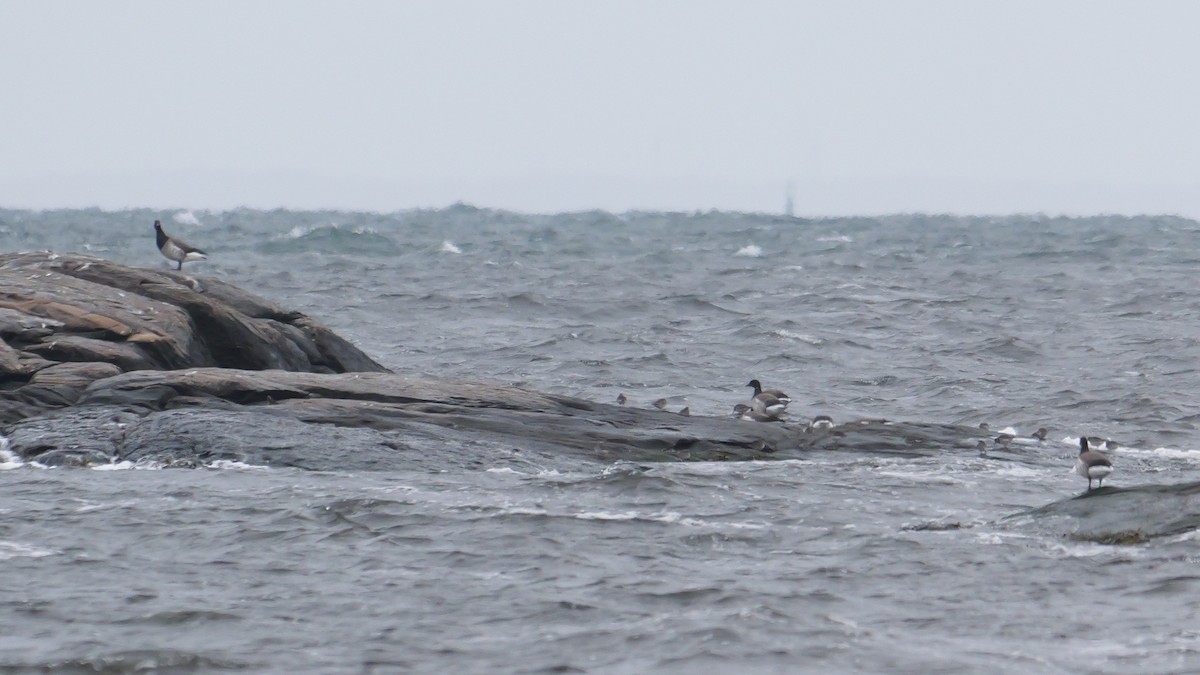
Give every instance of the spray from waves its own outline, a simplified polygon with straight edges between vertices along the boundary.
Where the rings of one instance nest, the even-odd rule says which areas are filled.
[[[333,221],[327,224],[305,225],[295,225],[283,235],[277,235],[272,239],[302,239],[316,234],[343,233],[353,235],[379,235],[378,230],[369,226],[358,225],[351,227],[346,227]]]
[[[271,466],[246,463],[238,460],[218,459],[210,462],[184,461],[164,461],[143,459],[136,461],[124,460],[103,464],[97,464],[87,467],[94,471],[155,471],[175,468],[249,471],[271,471]]]
[[[393,240],[370,227],[359,225],[347,227],[334,223],[325,225],[298,225],[291,228],[284,234],[275,236],[257,246],[260,251],[273,254],[284,253],[299,253],[313,251],[330,254],[375,256],[399,254],[400,249]]]
[[[174,214],[172,218],[174,222],[184,225],[193,226],[198,226],[202,224],[200,222],[193,212],[189,210],[185,210]]]
[[[752,257],[757,258],[763,256],[763,250],[758,246],[752,243],[743,247],[734,253],[735,256],[742,257]]]
[[[460,254],[462,253],[461,249],[449,240],[444,240],[438,250],[443,253],[456,254]]]
[[[19,468],[25,464],[15,453],[10,450],[10,444],[7,437],[0,436],[0,470],[9,470]]]

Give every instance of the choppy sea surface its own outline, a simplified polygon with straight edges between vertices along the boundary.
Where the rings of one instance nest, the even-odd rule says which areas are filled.
[[[222,462],[203,469],[43,468],[0,454],[0,672],[198,672],[311,673],[465,672],[752,673],[839,672],[1179,673],[1200,671],[1200,438],[1199,223],[1175,217],[924,216],[816,219],[718,212],[530,215],[458,206],[393,214],[272,211],[0,211],[0,250],[80,251],[138,266],[168,266],[154,247],[152,221],[210,253],[192,272],[221,278],[319,319],[397,372],[511,383],[610,403],[622,392],[638,407],[659,399],[701,415],[727,415],[754,376],[793,395],[792,417],[872,418],[979,426],[1017,436],[984,456],[960,447],[912,458],[831,451],[786,461],[653,464],[566,459],[551,466],[462,468],[466,447],[432,448],[434,470],[310,471]],[[1115,440],[1115,474],[1093,493],[1071,469],[1079,435]],[[1044,443],[1026,437],[1040,426],[1050,430]]]

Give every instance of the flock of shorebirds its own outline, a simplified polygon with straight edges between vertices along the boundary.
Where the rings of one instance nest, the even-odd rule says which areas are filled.
[[[1115,451],[1120,445],[1115,441],[1098,437],[1079,437],[1080,451],[1074,465],[1074,472],[1089,480],[1088,490],[1092,490],[1092,482],[1096,481],[1098,487],[1102,487],[1102,481],[1115,470],[1112,461],[1102,450]],[[1006,448],[1017,439],[1013,434],[1002,433],[993,440],[996,446]],[[1040,442],[1045,440],[1048,431],[1043,427],[1031,434],[1030,438]],[[988,447],[986,441],[978,441],[977,448],[981,457],[988,457]],[[986,424],[980,427],[986,429]]]
[[[781,422],[792,398],[779,389],[764,389],[759,379],[752,379],[746,386],[754,390],[749,402],[735,404],[733,412],[739,419],[758,422]],[[1093,480],[1100,488],[1104,479],[1112,473],[1114,467],[1110,458],[1101,452],[1101,448],[1112,451],[1118,445],[1113,441],[1096,438],[1080,437],[1080,451],[1075,463],[1074,472],[1088,479],[1088,491],[1092,489]],[[162,228],[161,221],[156,220],[154,224],[157,246],[163,256],[177,264],[176,270],[181,270],[183,263],[207,259],[207,253],[178,238],[168,235]],[[833,426],[833,419],[825,415],[817,415],[808,425],[809,430],[829,428]],[[1003,433],[995,438],[995,445],[1006,448],[1016,438],[1011,434]],[[1040,428],[1029,437],[1044,442],[1047,432],[1046,428]],[[981,440],[977,446],[981,456],[987,456],[987,443]],[[653,403],[658,409],[666,409],[667,399],[659,399]],[[622,392],[617,399],[619,404],[624,405],[628,399]],[[684,407],[678,413],[686,416],[690,415],[690,408]]]
[[[752,379],[746,386],[754,390],[748,403],[739,403],[733,406],[733,416],[742,420],[760,422],[784,422],[784,414],[792,398],[779,389],[763,389],[761,382],[757,379]],[[830,428],[834,425],[832,418],[826,415],[817,415],[806,425],[809,430]],[[661,398],[653,402],[654,407],[664,411],[670,402],[665,398]],[[622,392],[617,397],[618,404],[625,405],[628,399]],[[690,407],[684,407],[677,413],[686,416],[690,416]]]
[[[733,413],[738,419],[759,422],[781,422],[792,398],[779,389],[764,389],[759,379],[752,379],[746,386],[754,390],[748,403],[739,403],[734,406]],[[1110,475],[1114,469],[1112,461],[1102,450],[1112,451],[1119,447],[1116,441],[1096,437],[1079,437],[1080,451],[1074,465],[1074,472],[1088,480],[1088,491],[1092,489],[1093,480],[1101,488],[1104,479]],[[834,424],[831,416],[817,415],[807,426],[808,430],[831,428]],[[1018,438],[1013,434],[1002,433],[994,439],[994,445],[1005,449]],[[1044,426],[1031,434],[1028,439],[1039,442],[1045,442],[1048,431]],[[978,441],[977,448],[981,457],[988,457],[988,444],[984,441]],[[656,408],[666,410],[668,399],[661,398],[652,403]],[[617,398],[619,405],[625,405],[628,399],[622,392]],[[683,407],[678,413],[689,417],[691,408]],[[980,428],[986,430],[988,426],[981,423]]]

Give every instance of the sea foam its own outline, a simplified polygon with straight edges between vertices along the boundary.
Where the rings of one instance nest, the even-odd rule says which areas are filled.
[[[7,437],[0,436],[0,470],[9,470],[18,468],[24,465],[24,461],[9,449],[10,445]]]

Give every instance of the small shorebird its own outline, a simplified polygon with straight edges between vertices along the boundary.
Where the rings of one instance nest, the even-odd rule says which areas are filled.
[[[779,417],[759,412],[753,409],[750,405],[739,403],[734,405],[733,410],[733,416],[739,420],[761,422],[779,422],[783,421]]]
[[[782,422],[783,420],[776,416],[762,413],[752,410],[747,410],[740,415],[739,419],[744,421],[765,422]]]
[[[833,427],[834,425],[832,418],[827,415],[817,415],[812,419],[807,427],[807,431],[813,431],[819,429],[828,429]]]
[[[162,255],[170,260],[177,262],[177,270],[182,270],[182,263],[207,259],[207,253],[177,238],[167,235],[162,228],[161,221],[156,220],[154,224],[156,235],[157,245]]]
[[[1092,489],[1091,481],[1096,480],[1098,484],[1097,487],[1102,487],[1102,480],[1114,471],[1112,461],[1102,453],[1089,447],[1089,439],[1085,437],[1080,437],[1080,452],[1075,464],[1074,471],[1089,480],[1088,491]]]

